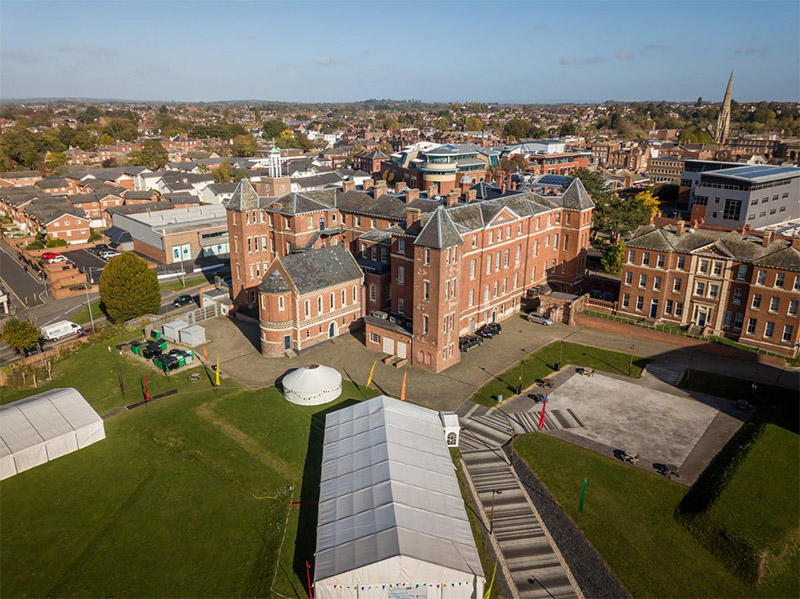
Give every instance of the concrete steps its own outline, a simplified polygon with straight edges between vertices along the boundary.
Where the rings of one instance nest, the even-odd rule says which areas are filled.
[[[645,373],[650,375],[659,380],[673,386],[677,386],[683,377],[687,367],[683,364],[672,362],[655,361],[648,364],[645,368]]]
[[[526,492],[514,475],[502,452],[498,449],[471,450],[463,454],[466,470],[478,494],[478,498],[487,516],[493,514],[491,528],[520,597],[526,599],[550,598],[565,599],[577,598],[577,594],[573,588],[560,561],[548,539],[537,516],[528,502]]]

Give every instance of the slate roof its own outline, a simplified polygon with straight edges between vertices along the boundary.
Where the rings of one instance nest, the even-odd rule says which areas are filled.
[[[0,200],[12,207],[18,208],[26,203],[31,201],[38,197],[51,197],[40,189],[34,186],[23,186],[19,187],[0,188]]]
[[[724,256],[743,262],[775,268],[800,272],[800,251],[791,247],[791,242],[780,238],[774,239],[768,246],[764,247],[760,238],[742,234],[736,231],[718,231],[699,229],[691,231],[687,229],[683,234],[677,236],[673,226],[659,228],[651,226],[639,227],[625,243],[626,247],[667,252],[701,254],[711,256]]]
[[[285,215],[296,215],[322,211],[331,209],[332,207],[320,201],[305,193],[290,193],[274,199],[269,206],[273,212],[277,212]]]
[[[564,208],[578,210],[593,208],[595,205],[588,192],[585,188],[580,178],[575,177],[565,191],[561,197],[561,201]]]
[[[319,174],[303,177],[293,178],[292,183],[298,185],[301,189],[306,188],[319,187],[341,183],[342,177],[337,171],[330,171]]]
[[[24,212],[39,223],[45,225],[53,221],[66,214],[86,219],[86,215],[83,210],[71,205],[65,198],[38,198],[23,209]]]
[[[37,170],[24,170],[20,171],[12,171],[0,172],[0,178],[5,179],[12,179],[38,177],[42,176],[41,172]]]
[[[290,281],[286,281],[282,273],[274,274],[280,267],[272,271],[259,286],[260,290],[267,292],[287,291],[289,283],[297,289],[298,293],[302,295],[332,286],[362,278],[362,272],[352,255],[341,245],[336,245],[277,258]]]
[[[360,158],[375,160],[387,160],[390,158],[386,154],[381,151],[377,149],[367,152],[365,152],[359,155]]]
[[[407,204],[404,195],[398,195],[387,193],[382,194],[376,198],[370,193],[358,190],[352,190],[345,193],[339,193],[336,206],[345,212],[373,217],[378,217],[396,221],[405,221],[405,207],[419,208],[423,213],[432,212],[440,205],[439,201],[422,198],[418,198]]]
[[[441,205],[431,216],[421,230],[415,241],[415,245],[439,249],[459,245],[463,241],[448,213]]]
[[[249,180],[242,178],[232,196],[225,205],[226,209],[239,211],[256,209],[260,207],[259,197]]]
[[[148,191],[139,191],[130,190],[123,192],[122,197],[127,200],[128,199],[139,199],[146,200],[152,198],[153,196],[152,192]]]

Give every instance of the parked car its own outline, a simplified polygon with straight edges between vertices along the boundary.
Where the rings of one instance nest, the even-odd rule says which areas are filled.
[[[492,337],[500,334],[501,330],[501,325],[495,322],[491,322],[484,325],[477,330],[477,334],[484,338],[492,338]]]
[[[178,307],[180,307],[194,302],[193,297],[188,294],[182,294],[173,300],[172,305]]]
[[[57,253],[50,252],[46,252],[41,255],[41,260],[48,263],[52,263],[66,261],[66,257],[61,254]]]
[[[461,352],[467,352],[474,347],[481,345],[484,340],[480,337],[472,334],[461,337],[459,341],[459,348]]]
[[[542,314],[536,312],[532,312],[528,314],[527,319],[530,322],[538,323],[547,326],[554,324],[554,321],[548,317]]]
[[[108,260],[116,256],[122,255],[120,253],[112,249],[108,249],[106,250],[102,250],[98,253],[99,257],[105,260]]]
[[[43,338],[48,341],[54,341],[75,334],[79,333],[83,330],[81,326],[73,322],[64,320],[44,326],[40,329]]]

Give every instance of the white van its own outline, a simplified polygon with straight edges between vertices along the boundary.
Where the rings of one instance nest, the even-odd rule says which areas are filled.
[[[41,327],[42,336],[45,340],[50,341],[61,339],[68,336],[79,333],[83,330],[81,326],[70,321],[64,320]]]

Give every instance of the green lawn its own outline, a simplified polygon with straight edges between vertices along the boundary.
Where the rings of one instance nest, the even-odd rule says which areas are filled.
[[[188,277],[185,280],[185,284],[180,279],[159,285],[162,290],[173,291],[180,291],[187,288],[212,282],[214,279],[214,275],[218,274],[224,278],[230,273],[219,271],[208,275],[212,278],[210,279],[203,275]]]
[[[91,322],[89,311],[89,308],[85,306],[71,315],[70,314],[69,320],[77,324],[85,324]],[[104,312],[101,309],[101,300],[96,301],[91,303],[92,318],[97,319],[105,316]]]
[[[0,485],[0,538],[4,539],[0,560],[0,595],[7,597],[76,596],[105,597],[164,596],[187,597],[268,596],[272,586],[285,596],[305,596],[305,559],[312,560],[318,489],[324,413],[375,394],[344,382],[342,397],[333,405],[306,408],[287,403],[275,387],[252,392],[225,378],[220,388],[214,388],[207,377],[190,384],[187,369],[167,376],[106,348],[119,340],[99,341],[55,365],[54,380],[41,388],[2,393],[6,403],[49,387],[76,386],[100,413],[142,398],[137,384],[146,372],[152,393],[178,388],[178,393],[105,420],[106,440],[5,480]],[[126,399],[119,392],[118,373],[121,367],[129,389]],[[310,502],[298,507],[287,505],[292,498]]]
[[[626,587],[635,597],[795,597],[798,589],[797,570],[789,570],[790,556],[776,570],[774,578],[757,587],[745,583],[712,554],[674,515],[687,489],[676,483],[542,434],[519,436],[514,442],[514,446]],[[763,478],[792,465],[764,461],[762,453],[775,447],[765,444],[761,450],[757,444],[724,491],[718,505],[719,517],[742,519],[740,529],[754,532],[766,524],[771,525],[784,518],[783,535],[792,518],[787,514],[793,509],[796,523],[796,504],[779,508],[777,514],[768,514],[776,498],[772,487]],[[577,511],[583,476],[589,477],[584,513]],[[760,467],[766,471],[754,479],[752,469]],[[773,538],[782,534],[770,532],[758,532]],[[796,494],[798,479],[794,478],[794,490]],[[767,509],[753,509],[759,505]]]
[[[528,388],[537,379],[553,373],[555,364],[560,361],[562,366],[569,364],[589,367],[617,374],[640,377],[642,370],[649,360],[645,358],[634,356],[630,374],[628,370],[631,356],[627,354],[568,342],[564,342],[561,349],[561,342],[556,341],[532,353],[521,362],[496,376],[482,387],[471,397],[472,401],[489,406],[496,405],[496,397],[501,394],[506,398],[514,395],[520,380],[520,371],[522,371],[522,389]]]

